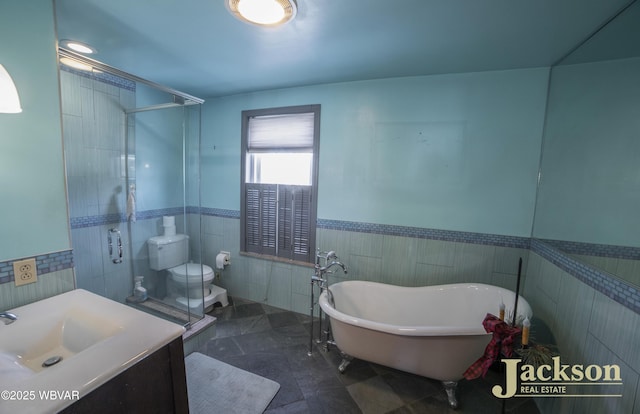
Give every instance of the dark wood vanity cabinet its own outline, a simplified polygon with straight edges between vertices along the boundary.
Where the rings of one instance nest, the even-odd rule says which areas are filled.
[[[116,413],[129,414],[165,413],[188,414],[189,410],[188,404],[183,345],[182,338],[180,337],[145,358],[72,404],[60,412],[66,414],[86,413],[97,414],[112,414]]]

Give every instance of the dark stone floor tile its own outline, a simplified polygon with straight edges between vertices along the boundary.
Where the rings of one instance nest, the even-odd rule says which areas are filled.
[[[305,400],[301,400],[286,405],[273,408],[270,408],[265,411],[265,414],[306,414],[310,412],[307,402]]]
[[[264,352],[258,352],[227,358],[225,362],[245,370],[272,380],[280,384],[280,389],[270,404],[268,408],[275,408],[293,403],[304,399],[303,395],[296,380],[291,374],[291,369],[286,356],[281,350],[275,350]]]
[[[221,338],[217,339],[215,338],[208,341],[203,347],[202,352],[207,355],[216,359],[220,359],[231,356],[240,355],[244,352],[241,350],[233,339],[229,337],[230,338]]]
[[[407,373],[390,372],[381,376],[381,377],[405,403],[410,403],[434,394],[441,391],[442,387],[440,382],[415,375]]]
[[[273,338],[272,331],[262,331],[260,332],[251,333],[234,337],[233,338],[241,350],[246,354],[270,350],[278,347],[278,343]]]
[[[271,313],[267,315],[270,323],[273,328],[277,328],[285,326],[295,325],[297,326],[301,326],[301,324],[294,312],[280,312],[276,313]]]
[[[232,322],[238,325],[239,329],[241,335],[252,333],[267,331],[271,330],[272,328],[266,315],[263,314],[244,318],[239,318]]]
[[[279,313],[284,312],[290,312],[285,309],[275,307],[265,304],[261,304],[261,305],[264,310],[265,314]]]
[[[295,313],[296,316],[298,320],[302,323],[310,323],[311,319],[310,314],[308,313]],[[314,319],[316,322],[318,319],[317,314]]]
[[[375,376],[364,381],[358,382],[347,386],[347,390],[353,399],[362,411],[367,414],[382,414],[387,412],[404,406],[404,401],[392,390],[390,386],[383,381],[381,377]]]
[[[344,356],[338,348],[334,346],[330,346],[328,351],[322,350],[321,354],[329,363],[332,367],[333,366],[337,371],[344,358]],[[376,375],[379,373],[372,368],[375,364],[362,360],[355,358],[353,358],[349,363],[346,368],[345,373],[346,374],[350,371],[367,369],[372,369]]]
[[[345,388],[337,376],[337,373],[318,352],[314,353],[311,357],[306,354],[306,347],[296,346],[287,348],[287,356],[292,370],[292,374],[306,398],[310,395],[313,395],[318,389],[333,388]]]
[[[539,410],[535,402],[532,398],[513,398],[505,401],[506,412],[510,414],[539,414]]]
[[[447,397],[439,398],[435,396],[430,396],[407,405],[399,410],[403,411],[392,411],[393,414],[405,413],[420,414],[465,414],[461,409],[454,410],[449,407],[446,398]],[[469,413],[473,413],[473,411],[469,411]]]
[[[318,388],[306,398],[309,409],[309,413],[316,414],[360,414],[361,411],[346,389],[343,387],[328,387],[324,388]]]
[[[358,364],[360,365],[351,366],[347,367],[344,373],[340,373],[339,378],[342,383],[346,386],[372,378],[378,376],[378,375],[372,368],[369,364]],[[336,366],[335,370],[339,372]]]
[[[226,320],[222,320],[218,319],[215,326],[215,338],[222,338],[234,336],[237,336],[241,334],[240,324],[235,321]]]
[[[235,313],[234,318],[242,318],[260,315],[264,315],[265,313],[264,309],[261,304],[257,303],[247,303],[249,304],[237,305],[235,307]]]
[[[216,337],[205,344],[199,351],[230,364],[273,380],[282,386],[265,413],[321,413],[338,414],[361,413],[361,409],[349,391],[353,390],[362,401],[369,401],[366,397],[369,388],[376,384],[400,399],[402,406],[390,412],[394,414],[426,414],[435,413],[468,414],[500,413],[502,401],[491,395],[491,388],[502,381],[503,374],[496,372],[487,372],[487,377],[472,381],[460,380],[458,387],[459,408],[455,411],[449,408],[446,394],[441,382],[354,358],[343,375],[337,370],[342,358],[338,348],[330,347],[327,353],[315,341],[318,331],[318,319],[314,320],[314,340],[311,345],[313,353],[309,357],[310,320],[308,316],[245,300],[233,300],[234,304],[224,308],[215,308],[209,313],[217,318]],[[506,401],[506,413],[540,414],[533,400],[514,398]],[[370,411],[379,412],[382,406],[363,404]],[[397,406],[397,402],[389,406]]]
[[[272,338],[277,342],[279,346],[284,348],[296,345],[307,345],[308,347],[309,338],[308,334],[301,325],[289,325],[276,328],[273,328],[272,333]]]

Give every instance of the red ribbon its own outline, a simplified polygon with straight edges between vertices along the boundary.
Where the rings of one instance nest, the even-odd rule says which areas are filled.
[[[485,349],[484,355],[475,362],[467,369],[463,375],[467,380],[476,379],[481,375],[485,377],[487,371],[492,364],[497,360],[501,353],[507,357],[511,357],[513,353],[513,347],[514,337],[521,333],[521,329],[517,327],[511,327],[505,322],[501,320],[493,314],[488,313],[483,321],[483,325],[487,333],[494,332],[491,340]]]

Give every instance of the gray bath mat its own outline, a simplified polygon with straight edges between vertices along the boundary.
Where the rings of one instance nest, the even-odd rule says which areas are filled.
[[[264,412],[267,407],[278,391],[280,386],[277,382],[240,369],[207,356],[200,353],[194,352],[185,358],[189,405],[191,414],[231,413],[238,414],[256,414]]]

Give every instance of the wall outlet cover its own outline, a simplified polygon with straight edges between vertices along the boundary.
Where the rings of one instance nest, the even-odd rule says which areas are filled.
[[[21,260],[13,263],[15,285],[18,286],[36,282],[37,280],[37,270],[35,258],[31,258],[29,259]]]

